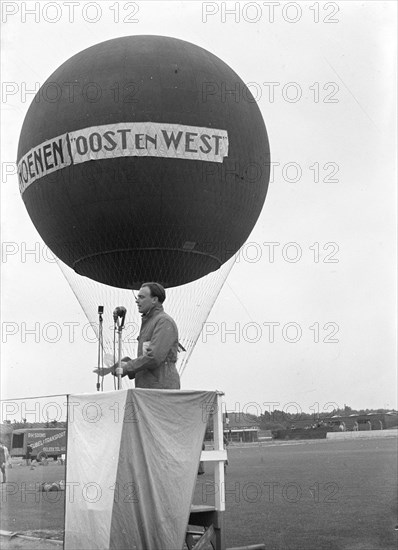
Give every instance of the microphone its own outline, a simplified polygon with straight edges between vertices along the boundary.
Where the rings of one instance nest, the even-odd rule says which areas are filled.
[[[115,324],[120,316],[121,319],[121,327],[123,327],[127,310],[126,309],[126,308],[122,306],[117,306],[113,312],[114,323],[115,321]]]
[[[122,306],[117,306],[113,312],[113,316],[116,321],[118,317],[122,317],[126,315],[126,308]]]

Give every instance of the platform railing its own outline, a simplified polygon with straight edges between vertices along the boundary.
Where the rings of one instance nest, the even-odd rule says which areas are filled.
[[[215,497],[215,502],[214,506],[202,505],[192,505],[189,524],[202,526],[208,529],[195,547],[200,548],[207,543],[207,538],[215,538],[215,550],[225,550],[224,516],[225,506],[225,463],[227,460],[227,452],[224,448],[223,419],[222,410],[222,400],[223,392],[217,391],[216,400],[212,413],[213,419],[213,450],[202,450],[200,460],[213,466],[214,471]]]
[[[213,417],[213,438],[214,446],[213,450],[204,450],[201,454],[201,461],[207,463],[211,463],[214,468],[215,496],[215,509],[220,512],[225,510],[225,463],[227,460],[227,452],[224,448],[223,419],[222,410],[222,400],[223,392],[217,392],[216,402]]]

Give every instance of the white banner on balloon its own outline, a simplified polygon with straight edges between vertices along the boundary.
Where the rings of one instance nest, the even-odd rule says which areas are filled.
[[[68,166],[72,163],[68,148],[67,133],[48,140],[33,148],[25,155],[21,158],[17,166],[19,186],[21,195],[30,184],[44,176]]]
[[[217,162],[221,163],[228,154],[229,143],[227,130],[172,124],[148,122],[128,122],[91,127],[67,133],[47,141],[33,148],[21,158],[18,164],[18,175],[20,191],[22,194],[28,186],[41,177],[72,164],[79,164],[90,161],[132,156],[173,158]]]
[[[77,164],[85,161],[127,156],[145,156],[175,158],[221,162],[228,153],[228,136],[227,131],[208,128],[148,122],[141,123],[123,123],[93,127],[69,133],[73,162]]]

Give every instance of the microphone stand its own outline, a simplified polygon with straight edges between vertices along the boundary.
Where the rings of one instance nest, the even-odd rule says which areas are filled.
[[[120,390],[121,388],[121,382],[123,370],[121,363],[122,345],[122,331],[124,327],[125,318],[126,314],[126,309],[123,307],[119,307],[114,310],[113,316],[114,315],[115,328],[118,334],[118,366],[116,367],[117,385],[117,389]]]
[[[96,387],[97,391],[100,391],[101,386],[100,377],[100,373],[99,368],[103,369],[103,358],[101,352],[102,352],[103,338],[103,319],[102,315],[104,310],[104,306],[98,306],[99,323],[98,340],[98,371]],[[103,383],[103,376],[102,378],[102,385]]]

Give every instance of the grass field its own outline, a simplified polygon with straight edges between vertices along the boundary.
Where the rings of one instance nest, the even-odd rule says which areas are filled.
[[[375,440],[290,442],[266,444],[260,447],[228,447],[229,464],[226,476],[226,538],[228,547],[239,546],[264,542],[268,550],[391,550],[397,548],[397,438]],[[1,529],[41,534],[58,538],[62,532],[64,510],[63,493],[37,494],[34,484],[43,481],[57,481],[63,477],[63,466],[52,464],[46,467],[40,466],[33,471],[25,466],[8,470],[9,489],[19,489],[15,494],[5,495],[6,489],[2,486],[2,512]],[[206,465],[206,475],[198,477],[194,503],[213,503],[214,486],[210,468]]]
[[[33,470],[23,464],[22,466],[15,466],[11,469],[7,469],[7,484],[2,484],[1,505],[1,529],[3,530],[28,534],[35,534],[58,538],[63,538],[64,508],[64,492],[43,493],[38,490],[38,486],[43,482],[55,482],[65,478],[65,467],[49,461],[49,466],[38,466]]]

